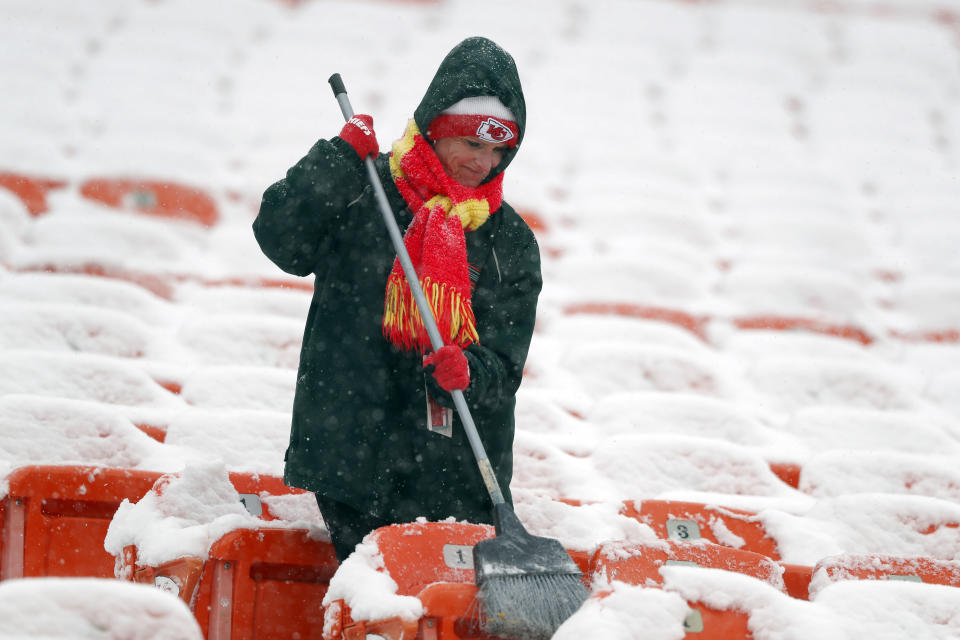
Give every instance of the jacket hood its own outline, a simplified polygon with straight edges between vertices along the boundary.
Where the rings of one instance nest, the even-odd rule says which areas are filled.
[[[508,150],[500,164],[491,172],[486,181],[503,172],[515,156],[524,137],[526,113],[524,98],[518,72],[513,57],[491,40],[481,37],[471,37],[461,42],[450,51],[441,63],[423,98],[414,113],[414,118],[421,132],[425,132],[433,119],[445,109],[464,98],[487,95],[495,95],[513,112],[519,131],[516,146]]]

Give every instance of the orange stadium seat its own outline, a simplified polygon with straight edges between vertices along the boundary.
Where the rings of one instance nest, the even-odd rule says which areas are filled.
[[[802,473],[802,469],[801,465],[795,463],[781,462],[770,462],[769,464],[771,471],[785,483],[789,486],[795,489],[799,487],[800,478]]]
[[[867,346],[874,342],[874,337],[864,330],[856,326],[828,323],[809,318],[768,315],[759,315],[741,317],[734,319],[734,324],[738,329],[749,330],[804,331],[823,334],[855,341]]]
[[[0,173],[0,186],[9,190],[19,197],[31,215],[39,215],[48,211],[47,194],[52,190],[66,186],[66,181],[29,176],[12,173]]]
[[[688,565],[736,572],[761,580],[780,590],[785,590],[779,565],[763,555],[729,548],[707,542],[696,543],[665,541],[661,543],[647,543],[624,545],[616,544],[602,547],[595,552],[591,562],[594,572],[603,574],[605,578],[641,586],[656,586],[663,583],[659,568],[672,564]],[[747,613],[733,609],[718,609],[699,602],[688,602],[691,611],[683,623],[684,637],[693,640],[707,638],[719,640],[744,640],[752,637],[748,627],[749,617]],[[602,598],[607,594],[601,592],[593,594],[591,598]]]
[[[702,340],[707,341],[707,326],[710,318],[700,315],[694,315],[680,310],[622,302],[581,302],[568,305],[563,309],[566,314],[608,314],[660,321],[676,325],[692,333]]]
[[[269,506],[261,499],[267,496],[298,494],[308,493],[303,490],[285,485],[281,477],[268,475],[243,472],[230,472],[229,476],[232,484],[240,495],[241,501],[249,513],[266,521],[270,521],[278,519],[276,515],[270,511]]]
[[[725,570],[749,576],[763,581],[780,590],[785,592],[780,565],[763,555],[706,542],[678,542],[671,539],[658,542],[604,545],[595,551],[591,560],[592,575],[600,574],[609,579],[636,585],[655,585],[663,583],[659,568],[671,564],[678,564]]]
[[[714,543],[760,554],[774,560],[780,559],[776,541],[767,535],[762,524],[753,513],[737,509],[687,502],[657,500],[625,501],[621,513],[650,526],[661,538],[683,542],[689,542],[702,539]]]
[[[332,543],[312,538],[306,529],[273,529],[242,529],[229,532],[212,545],[196,589],[194,612],[207,640],[248,639],[264,637],[289,638],[319,638],[323,627],[322,601],[330,580],[338,566]]]
[[[155,585],[179,597],[192,608],[201,593],[209,600],[212,572],[230,569],[230,551],[223,540],[233,540],[238,554],[243,549],[254,560],[239,558],[249,566],[250,579],[258,584],[241,584],[245,597],[266,598],[281,597],[271,595],[277,584],[287,581],[312,584],[306,591],[315,590],[319,580],[325,590],[329,577],[328,565],[332,562],[334,569],[337,564],[330,543],[308,539],[304,531],[288,529],[264,529],[263,531],[279,532],[250,539],[244,534],[232,532],[215,545],[207,558],[184,556],[156,566],[140,564],[136,546],[126,546],[117,560],[117,573],[120,577],[135,582]],[[274,521],[280,518],[270,510],[266,496],[301,494],[305,491],[286,486],[281,477],[245,472],[229,472],[229,478],[248,512],[264,521]],[[305,557],[302,562],[289,560],[299,545]],[[162,483],[172,475],[159,476],[151,489],[162,490]],[[253,624],[241,615],[238,628],[245,628]],[[216,569],[218,558],[227,566]],[[314,565],[319,562],[326,568],[318,569]],[[228,624],[220,617],[217,625]],[[219,589],[228,589],[228,585],[222,584]]]
[[[435,640],[460,640],[479,637],[475,621],[476,592],[472,548],[480,540],[491,537],[494,533],[493,527],[482,525],[426,522],[395,525],[379,529],[371,535],[383,558],[384,569],[398,585],[397,594],[416,596],[422,601],[424,613],[419,620],[409,621],[398,618],[375,620],[353,620],[349,609],[341,599],[327,606],[324,640],[371,637],[378,634],[388,638],[411,637]],[[410,545],[410,539],[416,539],[417,545]]]
[[[51,262],[28,266],[18,270],[24,273],[40,273],[86,275],[107,278],[127,282],[136,285],[165,300],[170,300],[174,299],[175,284],[167,278],[145,272],[126,269],[119,267],[91,262],[76,265],[68,264],[56,264]]]
[[[902,580],[960,587],[960,562],[927,557],[916,557],[879,554],[845,554],[822,559],[813,568],[815,580],[826,580],[830,582],[845,580]]]
[[[17,469],[9,477],[9,491],[4,501],[4,523],[2,535],[2,567],[0,575],[3,579],[47,576],[112,578],[114,574],[114,558],[103,549],[103,541],[114,513],[125,498],[135,502],[146,494],[160,475],[156,472],[81,466],[30,466]]]
[[[216,204],[210,196],[201,190],[183,185],[152,180],[141,180],[100,178],[88,180],[81,185],[81,195],[114,207],[130,208],[145,213],[158,216],[193,221],[208,227],[215,225],[219,217]]]

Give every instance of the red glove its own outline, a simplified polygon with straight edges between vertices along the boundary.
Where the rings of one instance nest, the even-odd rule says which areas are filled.
[[[379,146],[373,128],[373,120],[371,116],[361,114],[350,117],[338,136],[351,146],[362,160],[371,155],[376,156],[379,152]]]
[[[469,385],[470,379],[468,361],[462,350],[454,345],[448,345],[425,357],[424,362],[426,372],[432,376],[439,386],[448,392],[457,389],[463,390]]]

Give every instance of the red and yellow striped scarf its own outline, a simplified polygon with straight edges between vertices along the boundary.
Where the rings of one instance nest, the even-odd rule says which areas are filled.
[[[485,223],[490,214],[500,208],[502,200],[502,172],[489,182],[476,188],[465,187],[446,174],[432,147],[421,134],[415,122],[411,119],[402,138],[394,143],[390,160],[391,172],[398,189],[413,213],[413,218],[404,236],[404,242],[445,344],[455,344],[464,347],[479,340],[471,300],[471,291],[467,259],[465,231],[473,231]],[[388,341],[406,350],[423,353],[431,350],[430,341],[399,260],[395,260],[387,283],[382,331]]]

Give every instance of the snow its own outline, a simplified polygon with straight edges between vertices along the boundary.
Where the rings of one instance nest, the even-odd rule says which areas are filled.
[[[848,554],[883,554],[960,561],[960,301],[957,210],[960,203],[960,35],[956,0],[692,3],[669,0],[527,3],[487,0],[482,32],[504,45],[518,61],[528,103],[529,132],[505,182],[506,200],[538,221],[545,283],[524,383],[518,395],[513,490],[518,514],[530,530],[588,555],[607,544],[655,542],[654,529],[620,513],[622,500],[684,500],[753,511],[786,563],[809,566]],[[121,506],[105,543],[113,554],[134,543],[141,561],[157,563],[207,551],[220,536],[235,528],[296,526],[326,536],[311,495],[261,495],[274,520],[257,519],[243,508],[229,472],[282,476],[300,343],[313,282],[283,274],[261,254],[249,229],[262,192],[319,138],[337,134],[342,118],[324,78],[341,72],[357,111],[373,113],[382,148],[400,134],[444,52],[477,30],[475,2],[225,0],[103,1],[76,7],[53,0],[6,0],[0,33],[5,93],[0,105],[0,171],[47,181],[43,213],[0,185],[0,495],[15,468],[30,464],[106,466],[171,473],[141,501]],[[960,635],[956,588],[887,581],[818,582],[809,602],[747,577],[713,569],[664,567],[664,590],[598,581],[592,597],[555,637],[679,638],[689,602],[744,612],[754,638],[951,637]],[[0,635],[58,637],[91,621],[124,637],[195,637],[186,608],[155,590],[107,581],[46,578],[0,582]],[[93,178],[162,180],[198,189],[217,206],[213,226],[135,209],[152,195],[132,193],[119,208],[83,195]],[[369,542],[336,575],[330,593],[348,600],[355,616],[416,618],[420,601],[397,595]],[[715,517],[710,526],[721,544],[740,549],[750,544]],[[791,463],[803,470],[796,489],[772,473],[771,463]],[[129,628],[136,611],[154,611],[164,625]]]
[[[351,609],[351,616],[356,615],[356,619],[375,620],[399,617],[408,621],[414,621],[420,618],[424,612],[422,603],[416,597],[397,594],[398,587],[396,583],[384,569],[384,562],[379,549],[373,540],[366,540],[357,546],[356,551],[342,563],[330,583],[330,587],[324,599],[325,606],[341,599]]]
[[[199,640],[203,638],[199,625],[186,607],[175,597],[151,586],[88,578],[30,578],[0,582],[0,635],[11,640],[34,638],[73,640],[109,640],[123,638],[134,640]]]

